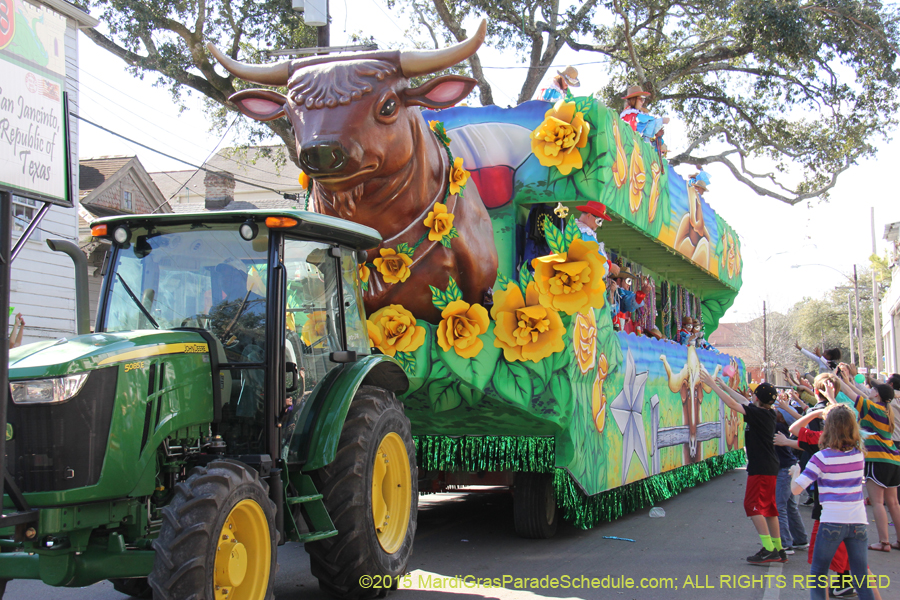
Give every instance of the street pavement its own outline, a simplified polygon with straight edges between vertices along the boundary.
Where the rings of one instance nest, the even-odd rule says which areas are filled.
[[[746,563],[745,558],[759,549],[758,536],[743,512],[742,502],[746,473],[740,468],[658,504],[667,512],[665,518],[649,518],[648,508],[587,531],[564,524],[551,540],[523,540],[514,534],[511,497],[507,494],[445,494],[420,497],[419,522],[409,576],[400,581],[400,590],[390,595],[399,600],[479,600],[490,597],[505,600],[538,600],[542,598],[689,600],[797,600],[810,598],[802,583],[809,572],[805,551],[789,557],[789,563],[755,567]],[[299,544],[281,546],[275,592],[276,599],[320,600],[330,597],[319,591],[316,580],[310,575],[308,556]],[[7,586],[6,599],[124,600],[106,581],[83,589],[56,589],[31,581],[13,581]],[[888,577],[891,585],[881,593],[885,600],[900,598],[900,552],[868,552],[871,571]],[[505,582],[504,587],[472,587],[479,577]],[[878,541],[870,509],[869,541]],[[810,508],[801,507],[801,513],[810,529]],[[634,543],[605,537],[633,538]],[[623,589],[631,578],[635,588]]]

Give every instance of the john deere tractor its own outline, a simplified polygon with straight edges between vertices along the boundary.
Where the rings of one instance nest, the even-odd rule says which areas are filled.
[[[357,271],[360,252],[381,242],[376,231],[338,219],[301,211],[248,211],[112,217],[95,223],[92,235],[110,243],[94,332],[11,350],[4,511],[14,524],[0,531],[0,586],[15,578],[39,579],[51,586],[84,586],[109,578],[120,592],[141,597],[263,600],[272,598],[278,546],[288,541],[304,542],[321,587],[341,597],[368,597],[386,590],[359,586],[362,575],[393,582],[405,571],[416,527],[417,493],[415,454],[408,420],[396,396],[409,386],[402,368],[391,357],[371,354]]]

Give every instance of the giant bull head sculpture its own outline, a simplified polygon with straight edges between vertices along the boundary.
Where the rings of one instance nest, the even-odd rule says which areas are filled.
[[[290,60],[270,65],[248,65],[227,57],[210,44],[209,49],[228,71],[243,79],[264,85],[288,87],[287,96],[270,89],[246,89],[229,98],[243,114],[262,122],[286,116],[294,128],[300,167],[313,179],[314,210],[370,226],[382,233],[382,245],[369,253],[369,261],[379,256],[379,248],[395,248],[405,241],[411,248],[427,230],[422,223],[437,202],[443,201],[450,170],[448,154],[426,125],[420,107],[435,109],[448,108],[465,98],[477,83],[474,79],[452,75],[434,78],[419,87],[409,88],[409,78],[438,72],[472,56],[484,40],[486,24],[483,20],[475,36],[454,46],[434,51],[385,51]],[[467,302],[479,304],[496,278],[498,261],[490,218],[480,200],[470,201],[462,195],[451,195],[446,202],[459,234],[448,249],[438,242],[426,240],[414,253],[409,278],[390,286],[374,271],[364,299],[369,313],[389,304],[402,304],[416,316],[436,323],[441,315],[433,305],[429,284],[445,290],[450,275],[456,280]]]
[[[671,391],[681,395],[682,401],[684,423],[689,429],[689,440],[684,449],[684,464],[699,462],[700,458],[699,446],[697,438],[697,429],[701,419],[701,407],[704,391],[708,393],[713,391],[700,381],[701,364],[695,348],[690,345],[687,349],[687,359],[682,371],[676,375],[672,372],[665,355],[659,355],[668,376],[668,386]]]

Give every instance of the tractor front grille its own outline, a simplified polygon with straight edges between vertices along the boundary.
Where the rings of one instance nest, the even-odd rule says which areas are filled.
[[[20,405],[13,403],[11,397],[8,403],[8,422],[12,426],[13,438],[6,443],[6,466],[21,492],[63,491],[93,485],[98,482],[106,451],[115,399],[118,367],[113,366],[91,372],[81,391],[64,403]]]

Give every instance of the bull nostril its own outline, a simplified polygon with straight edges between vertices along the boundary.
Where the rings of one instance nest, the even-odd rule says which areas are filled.
[[[348,164],[348,154],[339,142],[322,142],[303,147],[300,152],[300,161],[305,170],[310,174],[315,174],[322,175],[340,172]]]

